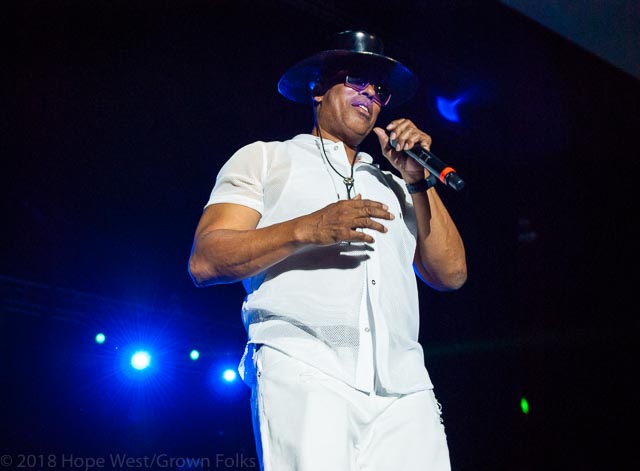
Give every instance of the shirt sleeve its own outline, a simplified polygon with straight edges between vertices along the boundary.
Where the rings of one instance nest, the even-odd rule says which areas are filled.
[[[263,193],[266,164],[266,153],[262,142],[255,142],[238,150],[223,166],[217,176],[215,184],[205,208],[211,204],[220,203],[231,203],[246,206],[255,210],[262,214],[264,207]]]

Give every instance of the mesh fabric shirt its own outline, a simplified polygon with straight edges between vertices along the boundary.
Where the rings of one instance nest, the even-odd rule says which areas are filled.
[[[386,233],[362,229],[375,239],[375,243],[342,243],[321,247],[308,247],[242,282],[247,294],[242,306],[242,319],[248,334],[248,344],[266,344],[315,367],[360,390],[384,395],[405,394],[433,387],[424,362],[424,353],[418,341],[419,321],[417,278],[413,268],[417,228],[411,199],[402,180],[389,172],[380,170],[368,154],[359,152],[354,167],[354,187],[350,195],[385,203],[396,219],[379,221],[389,229]],[[302,134],[283,142],[255,142],[238,150],[221,169],[207,204],[230,203],[246,206],[260,213],[259,228],[273,225],[314,212],[348,196],[342,178],[350,175],[351,169],[343,144],[324,140],[325,159],[320,139],[310,134]],[[246,349],[239,368],[242,375],[248,355]]]

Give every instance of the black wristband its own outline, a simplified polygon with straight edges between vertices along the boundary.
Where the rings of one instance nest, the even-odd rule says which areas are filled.
[[[424,179],[412,184],[406,184],[407,189],[409,194],[413,194],[426,191],[431,188],[437,184],[438,180],[433,174],[430,174],[428,178]]]

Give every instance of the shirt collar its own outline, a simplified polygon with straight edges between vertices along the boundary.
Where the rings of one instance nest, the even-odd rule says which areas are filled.
[[[320,137],[310,134],[299,134],[292,138],[292,141],[304,145],[308,145],[310,144],[316,146],[320,141]],[[367,153],[360,151],[358,154],[358,162],[362,163],[371,164],[373,163],[373,158]],[[342,144],[340,141],[336,142],[323,138],[325,146],[333,145],[337,143]]]

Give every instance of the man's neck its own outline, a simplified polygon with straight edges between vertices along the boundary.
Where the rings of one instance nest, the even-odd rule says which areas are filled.
[[[350,145],[342,139],[327,132],[321,129],[319,134],[318,127],[314,127],[310,134],[320,137],[320,133],[323,140],[328,140],[334,142],[339,142],[343,143],[348,160],[350,164],[353,164],[355,157],[357,153],[357,146]]]

